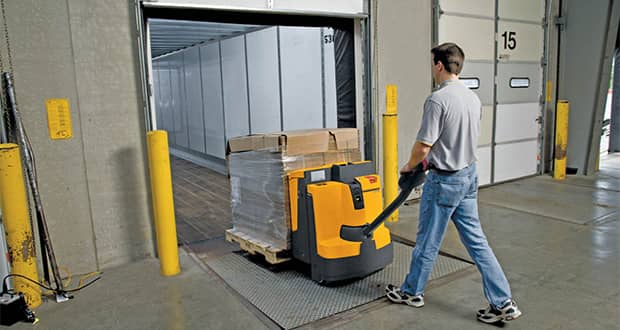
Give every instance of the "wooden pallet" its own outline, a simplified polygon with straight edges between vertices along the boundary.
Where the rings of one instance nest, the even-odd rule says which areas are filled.
[[[271,264],[277,264],[291,260],[290,251],[274,248],[270,245],[266,243],[234,229],[227,229],[225,235],[228,242],[235,242],[239,244],[242,250],[254,255],[256,254],[260,254],[264,256],[267,262]]]

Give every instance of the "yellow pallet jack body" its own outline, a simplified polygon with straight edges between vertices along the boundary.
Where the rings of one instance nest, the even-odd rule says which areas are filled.
[[[343,239],[340,234],[342,226],[358,227],[370,224],[383,211],[383,206],[380,177],[374,173],[374,166],[371,162],[337,163],[315,168],[303,169],[288,174],[291,218],[293,257],[310,265],[312,279],[321,283],[327,283],[363,277],[383,268],[392,262],[393,252],[389,229],[381,224],[367,237],[360,241],[352,241]]]

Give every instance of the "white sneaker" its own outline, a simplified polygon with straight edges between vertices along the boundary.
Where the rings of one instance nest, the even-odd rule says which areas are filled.
[[[385,289],[387,297],[391,302],[407,304],[407,305],[418,308],[424,306],[424,298],[423,294],[419,295],[413,296],[401,291],[399,287],[389,284]]]
[[[509,302],[505,304],[501,309],[497,309],[490,305],[487,309],[480,309],[477,313],[477,319],[482,322],[487,323],[494,323],[500,321],[511,321],[516,319],[522,315],[522,313],[514,301],[510,300]]]

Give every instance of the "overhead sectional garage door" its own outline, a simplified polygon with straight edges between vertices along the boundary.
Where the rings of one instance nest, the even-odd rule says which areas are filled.
[[[538,173],[539,138],[539,127],[538,120],[541,110],[542,75],[541,62],[543,54],[543,36],[542,19],[544,15],[544,0],[471,0],[467,1],[455,0],[440,0],[436,24],[436,40],[438,44],[445,42],[455,42],[463,48],[467,58],[460,79],[480,97],[482,104],[481,132],[478,144],[478,168],[480,179],[480,184],[484,185],[532,175]]]
[[[497,50],[498,54],[497,75],[495,147],[494,181],[498,182],[535,174],[538,170],[538,157],[540,148],[538,138],[540,129],[538,121],[541,111],[542,75],[541,60],[543,56],[543,36],[542,19],[544,15],[544,0],[499,0],[498,5],[498,23]]]

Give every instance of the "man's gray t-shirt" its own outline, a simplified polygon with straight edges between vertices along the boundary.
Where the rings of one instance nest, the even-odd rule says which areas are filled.
[[[442,170],[460,170],[470,165],[476,161],[476,152],[481,120],[481,103],[477,95],[458,80],[449,80],[441,84],[440,88],[433,92],[425,101],[422,123],[417,136],[417,141],[432,146],[427,161]]]

